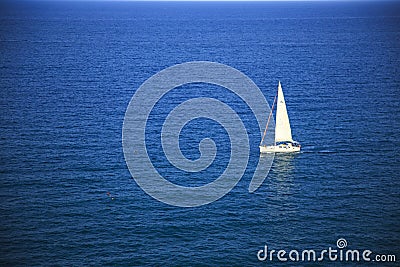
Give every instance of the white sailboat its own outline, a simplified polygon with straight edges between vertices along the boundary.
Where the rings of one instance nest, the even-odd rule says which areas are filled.
[[[275,97],[274,101],[263,136],[262,140],[259,147],[260,149],[260,153],[289,152],[296,152],[300,151],[301,145],[297,142],[292,139],[291,127],[290,124],[286,106],[284,97],[280,81],[279,80],[277,97]],[[277,101],[276,108],[276,115],[275,138],[274,145],[270,145],[264,144],[264,140],[268,127],[269,122],[272,115],[275,104],[275,101]]]

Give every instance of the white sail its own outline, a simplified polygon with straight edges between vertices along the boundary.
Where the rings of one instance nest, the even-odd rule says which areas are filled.
[[[279,81],[278,90],[277,105],[276,114],[276,118],[275,139],[276,144],[277,142],[288,141],[293,142],[292,137],[290,124],[286,106],[285,101],[280,82]]]

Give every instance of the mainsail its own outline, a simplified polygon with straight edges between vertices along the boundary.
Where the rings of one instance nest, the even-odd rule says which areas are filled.
[[[289,141],[293,142],[290,124],[284,97],[282,90],[281,84],[279,81],[278,90],[277,105],[276,114],[276,118],[275,139],[275,143],[285,141]]]

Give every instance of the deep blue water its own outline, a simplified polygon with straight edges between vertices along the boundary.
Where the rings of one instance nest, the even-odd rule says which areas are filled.
[[[272,249],[325,249],[335,247],[337,238],[346,238],[350,249],[370,249],[375,253],[400,255],[400,137],[400,4],[395,2],[337,3],[324,2],[262,3],[101,3],[35,2],[29,3],[0,4],[0,216],[0,265],[176,265],[244,266],[265,265],[257,260],[257,252],[266,244]],[[209,173],[193,176],[175,173],[160,151],[159,131],[165,114],[177,103],[190,97],[209,95],[223,99],[244,116],[251,140],[251,157],[245,175],[231,192],[216,202],[196,208],[178,208],[161,203],[144,193],[132,178],[124,160],[121,135],[125,111],[136,89],[148,78],[166,67],[193,60],[215,61],[234,67],[249,76],[261,89],[271,104],[279,79],[283,85],[294,136],[303,146],[303,152],[290,156],[277,156],[268,177],[255,193],[249,194],[247,189],[259,157],[257,149],[259,134],[249,110],[222,89],[197,85],[190,90],[170,92],[157,106],[149,125],[148,148],[159,171],[178,184],[199,185],[210,182],[227,164],[226,146],[222,145]],[[211,121],[194,121],[183,130],[181,143],[186,157],[194,159],[200,156],[196,145],[204,137],[213,137],[217,144],[229,142],[223,129]]]

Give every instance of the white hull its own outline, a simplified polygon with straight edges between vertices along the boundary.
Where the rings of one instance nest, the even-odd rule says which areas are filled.
[[[292,146],[292,144],[284,144],[284,145],[266,146],[259,146],[260,150],[260,153],[284,153],[299,152],[301,147],[299,146]]]

